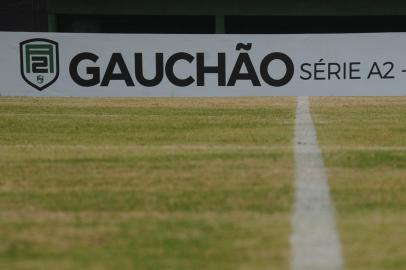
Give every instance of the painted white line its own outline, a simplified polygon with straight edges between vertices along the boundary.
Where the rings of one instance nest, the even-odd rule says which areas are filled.
[[[318,146],[316,133],[310,113],[309,108],[309,97],[298,97],[296,115],[294,145],[295,171],[295,203],[292,224],[293,229],[291,239],[292,256],[291,267],[292,270],[340,270],[342,267],[342,259],[340,242],[336,229],[334,214],[334,209],[330,197],[328,184],[320,149]]]

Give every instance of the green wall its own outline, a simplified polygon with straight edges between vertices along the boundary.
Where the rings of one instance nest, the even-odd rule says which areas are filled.
[[[199,1],[187,0],[67,0],[48,0],[49,14],[124,14],[167,15],[271,15],[275,16],[296,15],[336,16],[353,15],[406,15],[406,0],[352,0],[344,0],[340,1],[334,0],[284,0],[282,1],[270,0],[203,0]]]

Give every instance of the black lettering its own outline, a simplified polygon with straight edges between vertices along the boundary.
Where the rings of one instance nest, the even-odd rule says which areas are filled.
[[[277,52],[269,54],[262,60],[260,67],[261,76],[266,83],[272,86],[279,87],[289,83],[292,78],[294,74],[294,66],[293,62],[290,57],[283,53]],[[271,77],[268,72],[268,68],[270,63],[275,60],[279,60],[283,62],[285,64],[286,68],[286,72],[284,76],[280,79],[277,80]]]
[[[143,73],[143,66],[142,53],[135,53],[135,76],[138,82],[142,85],[148,87],[152,87],[157,85],[162,81],[164,73],[163,58],[163,53],[156,53],[156,72],[155,76],[151,79],[146,79]]]
[[[394,68],[394,63],[392,62],[386,62],[382,65],[384,66],[389,65],[389,70],[384,74],[383,79],[394,79],[395,77],[396,76],[390,75],[389,75],[392,71]]]
[[[250,80],[253,86],[261,86],[260,82],[248,53],[240,53],[237,59],[236,63],[234,67],[231,75],[227,84],[227,86],[235,86],[237,80]],[[242,73],[241,70],[244,64],[247,70],[247,73]]]
[[[109,62],[101,84],[104,87],[109,85],[110,81],[115,80],[124,80],[127,86],[134,86],[134,83],[131,77],[128,69],[121,54],[122,53],[113,53],[111,58]],[[114,70],[117,65],[121,73],[114,73]]]
[[[323,63],[322,64],[323,59],[320,59],[319,62],[314,64],[314,79],[317,80],[325,80],[326,78],[322,76],[322,74],[324,71],[323,66],[327,64]],[[321,74],[319,78],[318,74]]]
[[[69,69],[70,75],[73,81],[79,85],[85,87],[90,87],[99,84],[100,80],[100,68],[98,67],[86,67],[86,73],[92,77],[89,79],[84,79],[79,76],[78,71],[78,66],[80,62],[84,60],[88,60],[93,62],[96,63],[99,57],[96,55],[88,52],[84,52],[79,54],[74,57],[70,63]]]
[[[175,85],[178,86],[183,87],[191,85],[195,80],[192,76],[190,76],[184,79],[181,79],[176,76],[174,72],[174,66],[176,62],[180,60],[184,60],[190,63],[193,62],[194,58],[193,56],[189,54],[184,52],[180,52],[175,54],[170,57],[169,58],[166,64],[165,69],[166,75],[170,82]]]
[[[369,79],[374,75],[379,75],[380,79],[384,78],[383,77],[378,65],[377,62],[374,62],[372,67],[368,75],[367,79]]]
[[[333,75],[339,80],[340,80],[340,76],[339,75],[341,68],[340,69],[340,64],[336,63],[328,63],[328,80],[332,80],[331,79]],[[335,67],[335,69],[332,68]]]
[[[307,63],[303,63],[301,66],[301,71],[307,74],[309,76],[304,77],[306,76],[300,75],[300,78],[303,80],[307,80],[311,79],[312,76],[310,71],[305,69],[305,67],[311,67],[311,64]]]
[[[204,59],[204,53],[197,53],[197,86],[204,86],[205,84],[205,74],[209,73],[213,73],[217,74],[218,78],[218,86],[225,86],[226,84],[226,60],[225,53],[218,53],[218,65],[216,66],[205,66]]]
[[[360,64],[360,62],[350,62],[350,67],[349,65],[350,71],[350,79],[361,79],[361,77],[360,76],[356,76],[353,74],[360,71],[360,69],[358,68],[352,67],[356,65],[359,66]]]

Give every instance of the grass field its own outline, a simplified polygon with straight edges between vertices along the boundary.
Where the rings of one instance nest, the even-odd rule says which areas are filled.
[[[318,133],[319,143],[323,151],[328,174],[331,191],[337,210],[337,219],[339,232],[342,240],[346,269],[367,270],[393,270],[406,269],[406,133],[406,98],[374,98],[312,98],[312,113]]]
[[[83,269],[98,270],[111,269],[218,270],[289,269],[290,251],[291,216],[293,204],[293,133],[296,98],[141,99],[13,98],[1,97],[0,102],[0,269],[15,270]],[[343,245],[345,270],[386,270],[406,268],[406,194],[406,98],[311,98],[311,108],[326,166],[333,199],[336,207],[338,228]]]
[[[51,99],[1,98],[0,106],[0,269],[174,269],[287,269],[289,260],[290,215],[292,200],[292,137],[295,106],[295,98],[217,99]]]

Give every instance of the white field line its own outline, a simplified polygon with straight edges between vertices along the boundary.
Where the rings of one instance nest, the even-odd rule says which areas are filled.
[[[292,227],[293,227],[291,239],[292,256],[291,267],[292,270],[338,270],[342,268],[342,259],[340,242],[336,229],[334,214],[334,209],[330,197],[328,184],[320,149],[318,146],[316,133],[310,113],[309,108],[309,101],[308,97],[298,97],[296,115],[294,145],[295,171],[295,203],[292,221]]]

